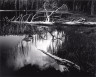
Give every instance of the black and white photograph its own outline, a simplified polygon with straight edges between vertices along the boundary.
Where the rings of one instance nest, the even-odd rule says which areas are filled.
[[[0,0],[0,77],[96,77],[96,0]]]

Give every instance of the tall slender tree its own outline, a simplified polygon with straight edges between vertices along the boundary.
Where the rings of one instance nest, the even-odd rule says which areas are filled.
[[[28,1],[26,0],[26,15],[27,13]]]
[[[15,0],[15,10],[17,10],[17,0]],[[16,18],[17,16],[17,11],[16,13]]]
[[[73,12],[75,9],[75,0],[73,0]]]
[[[91,15],[94,15],[94,0],[92,0],[91,5]]]

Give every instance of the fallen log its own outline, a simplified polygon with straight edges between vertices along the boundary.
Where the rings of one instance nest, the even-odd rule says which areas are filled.
[[[70,22],[72,21],[64,22],[52,22],[38,21],[31,22],[25,21],[10,21],[11,23],[18,24],[24,24],[34,26],[60,26],[58,27],[63,26],[70,26],[83,27],[96,27],[96,22],[72,22],[74,21]]]
[[[63,59],[57,56],[53,55],[48,52],[43,51],[45,50],[37,49],[39,50],[45,54],[49,56],[55,60],[58,64],[67,66],[68,68],[72,67],[70,68],[77,68],[75,69],[80,70],[80,66],[79,66],[76,64],[66,59]]]

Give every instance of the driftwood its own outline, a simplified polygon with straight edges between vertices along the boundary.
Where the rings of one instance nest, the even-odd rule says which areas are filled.
[[[32,17],[32,18],[31,21],[28,21],[31,15],[32,16],[32,14],[29,14],[22,16],[22,14],[16,18],[15,15],[12,19],[8,19],[8,17],[5,17],[5,21],[17,24],[25,24],[33,26],[41,26],[39,25],[46,26],[77,26],[90,27],[96,27],[96,22],[90,21],[85,21],[85,19],[84,18],[80,18],[79,20],[72,21],[68,20],[64,21],[63,22],[64,18],[60,21],[58,19],[55,21],[49,21],[51,22],[43,21],[32,21],[34,17],[37,13]],[[26,20],[24,20],[22,19],[26,16],[27,16]],[[49,15],[47,16],[51,17],[50,16],[53,12]],[[45,16],[44,18],[46,18]]]
[[[76,64],[66,59],[63,59],[54,55],[53,55],[48,52],[43,51],[45,50],[37,49],[39,50],[45,54],[49,56],[55,60],[58,64],[67,66],[68,68],[72,67],[70,68],[77,68],[75,69],[80,70],[80,66],[79,66]]]

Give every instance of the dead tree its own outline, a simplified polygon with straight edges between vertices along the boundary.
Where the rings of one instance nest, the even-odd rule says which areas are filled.
[[[80,70],[80,66],[79,66],[76,64],[66,59],[63,59],[54,55],[53,55],[48,52],[43,51],[45,50],[37,49],[39,50],[50,57],[54,59],[58,64],[67,66],[69,68],[77,68],[75,69]]]
[[[50,17],[54,13],[58,12],[58,11],[68,11],[68,8],[66,4],[63,4],[61,7],[56,7],[56,5],[53,3],[53,7],[51,9],[47,9],[46,7],[50,6],[50,4],[47,3],[47,2],[44,3],[44,9],[46,13],[46,16],[47,18],[46,18],[46,21],[50,22]],[[51,14],[48,14],[48,12],[50,12],[50,10],[51,10]],[[53,9],[54,7],[56,7],[56,9]],[[52,6],[52,5],[51,5]],[[48,11],[49,10],[49,11]]]

